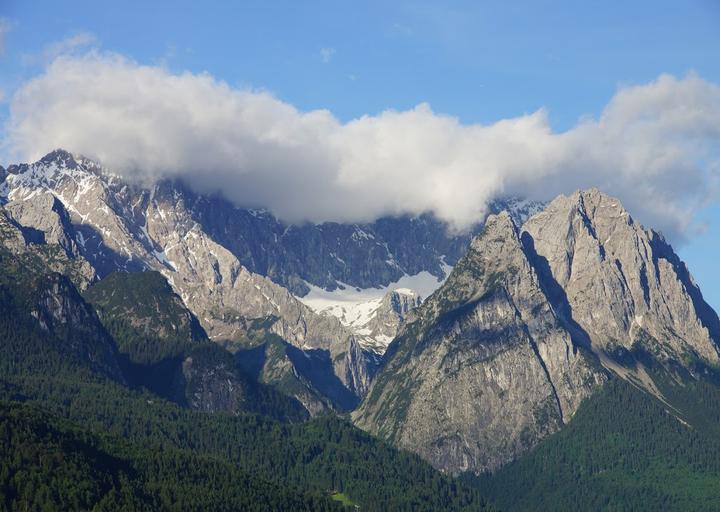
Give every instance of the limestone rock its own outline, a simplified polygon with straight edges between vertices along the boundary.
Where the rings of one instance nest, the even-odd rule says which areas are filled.
[[[418,453],[439,468],[453,472],[492,469],[522,453],[571,418],[580,402],[604,380],[604,373],[575,345],[543,293],[538,276],[525,254],[518,231],[508,214],[489,217],[483,233],[474,239],[468,252],[459,262],[444,285],[416,311],[416,319],[407,324],[388,350],[387,361],[360,407],[353,416],[358,426],[388,438],[398,445]]]

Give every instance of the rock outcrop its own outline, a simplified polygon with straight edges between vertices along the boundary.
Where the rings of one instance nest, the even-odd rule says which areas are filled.
[[[117,357],[117,352],[113,340],[105,330],[92,307],[85,302],[69,279],[64,275],[54,273],[38,277],[34,283],[33,302],[30,306],[30,315],[37,320],[39,326],[51,338],[59,340],[61,350],[70,357],[82,362],[92,370],[118,381],[124,381]]]
[[[453,472],[490,470],[514,458],[569,421],[581,402],[613,375],[625,379],[663,400],[662,394],[644,363],[650,357],[654,365],[697,375],[703,364],[713,366],[718,362],[718,316],[708,307],[686,268],[659,234],[638,226],[617,201],[593,189],[558,198],[518,229],[506,213],[488,219],[484,232],[474,239],[467,254],[459,261],[446,283],[419,308],[388,349],[387,360],[353,418],[356,424],[430,460],[436,467]]]
[[[92,273],[87,282],[115,271],[157,270],[161,272],[199,321],[212,340],[236,351],[246,341],[248,324],[255,320],[273,319],[270,330],[301,351],[322,351],[326,356],[315,360],[330,365],[329,372],[335,376],[333,383],[354,396],[353,406],[369,385],[371,371],[353,335],[336,319],[318,315],[299,301],[286,289],[244,267],[233,253],[214,240],[194,218],[192,205],[188,203],[187,192],[179,183],[163,182],[148,189],[127,183],[93,162],[58,149],[34,164],[11,166],[0,188],[0,195],[13,223],[37,239],[38,246],[61,251],[66,260],[82,262]],[[327,369],[307,369],[308,385],[312,386],[314,373],[324,380]],[[342,405],[329,400],[332,407],[347,408],[347,401]],[[334,389],[339,396],[345,393]]]
[[[381,356],[391,341],[395,338],[401,327],[409,317],[412,311],[421,304],[422,298],[412,290],[404,288],[400,288],[388,292],[383,296],[378,305],[369,316],[369,320],[360,327],[361,336],[361,343]]]
[[[706,303],[687,269],[661,235],[637,224],[617,200],[592,189],[555,199],[546,209],[529,220],[523,228],[524,240],[538,267],[542,270],[550,298],[564,316],[572,320],[578,336],[586,338],[597,352],[611,353],[619,347],[629,350],[638,343],[643,344],[662,360],[673,359],[678,361],[699,358],[711,364],[718,364],[719,355],[717,342],[720,338],[720,324],[717,316]]]
[[[473,240],[469,251],[458,263],[445,284],[416,311],[416,319],[407,324],[389,349],[388,360],[354,418],[357,425],[388,438],[398,445],[417,452],[441,469],[454,472],[492,469],[528,449],[571,417],[579,404],[605,377],[577,349],[542,292],[537,274],[525,255],[517,229],[509,215],[502,213],[488,219],[483,233]]]

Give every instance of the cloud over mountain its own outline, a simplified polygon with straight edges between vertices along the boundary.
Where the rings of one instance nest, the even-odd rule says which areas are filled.
[[[716,198],[716,181],[720,165],[720,87],[692,74],[681,79],[665,74],[649,84],[619,88],[597,119],[584,119],[567,132],[554,132],[544,110],[488,124],[462,124],[457,118],[436,113],[425,103],[405,112],[392,110],[342,123],[326,110],[303,112],[263,91],[239,90],[206,74],[173,74],[160,67],[142,65],[118,55],[94,52],[81,56],[59,56],[43,73],[22,86],[11,98],[11,113],[6,129],[6,150],[20,160],[33,160],[57,146],[98,159],[115,172],[146,182],[165,176],[179,176],[201,192],[220,191],[239,205],[266,207],[288,221],[364,221],[384,215],[432,211],[460,230],[483,215],[488,200],[498,195],[517,194],[538,199],[594,185],[620,198],[642,221],[660,228],[676,240],[682,237],[700,203]]]

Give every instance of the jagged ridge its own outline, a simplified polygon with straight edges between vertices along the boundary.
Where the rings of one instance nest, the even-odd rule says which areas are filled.
[[[388,350],[388,359],[354,417],[358,425],[419,453],[440,468],[452,471],[491,469],[511,460],[569,421],[580,403],[613,374],[664,400],[644,365],[648,358],[672,373],[679,370],[698,378],[706,367],[716,365],[718,357],[717,315],[707,306],[686,268],[661,236],[636,224],[616,200],[593,190],[558,197],[543,211],[530,218],[519,231],[507,214],[489,218],[484,232],[473,240],[469,252],[461,259],[444,285],[417,310],[417,319],[406,326]]]

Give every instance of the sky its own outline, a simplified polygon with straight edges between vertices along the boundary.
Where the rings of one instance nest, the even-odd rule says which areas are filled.
[[[367,220],[380,215],[433,211],[458,230],[483,213],[486,201],[498,194],[513,193],[541,198],[595,185],[619,197],[638,220],[662,230],[687,262],[710,304],[720,308],[720,276],[715,268],[720,240],[717,178],[720,171],[720,0],[573,2],[569,1],[379,2],[330,1],[326,2],[132,2],[0,0],[0,165],[34,158],[58,145],[96,157],[115,170],[142,181],[178,174],[200,189],[221,190],[239,204],[268,207],[289,221]]]

